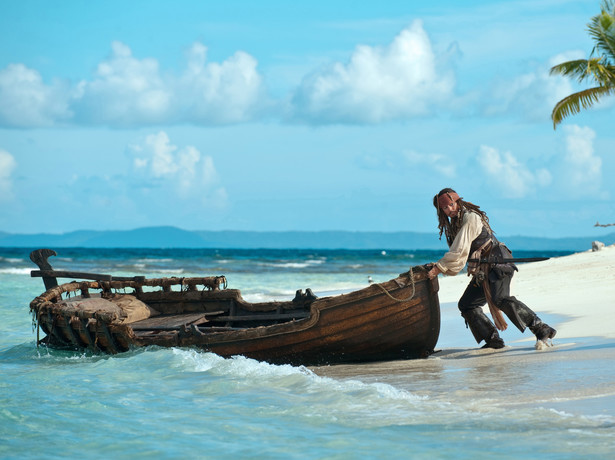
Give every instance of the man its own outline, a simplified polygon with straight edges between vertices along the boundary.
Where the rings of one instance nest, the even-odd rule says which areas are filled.
[[[449,250],[428,272],[429,278],[434,279],[438,274],[455,275],[461,271],[468,261],[468,274],[473,276],[458,304],[462,315],[478,343],[485,341],[483,348],[501,348],[505,346],[497,330],[505,330],[507,325],[500,312],[504,312],[516,327],[524,333],[527,326],[537,337],[537,349],[540,341],[545,344],[556,335],[556,330],[541,321],[539,317],[528,307],[510,294],[510,285],[513,274],[517,267],[511,263],[502,263],[503,259],[509,259],[512,255],[506,246],[496,239],[490,227],[487,215],[477,205],[464,201],[452,188],[445,188],[434,197],[433,203],[437,210],[440,238],[445,234]],[[482,308],[484,304],[488,304],[496,325],[484,314]],[[489,259],[495,263],[480,263],[481,260]]]

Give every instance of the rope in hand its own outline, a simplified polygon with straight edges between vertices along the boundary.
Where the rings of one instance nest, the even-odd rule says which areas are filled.
[[[392,296],[381,284],[377,283],[374,284],[379,287],[388,297],[397,302],[407,302],[411,300],[412,300],[415,295],[416,291],[414,277],[412,268],[410,268],[409,273],[409,277],[411,282],[412,288],[412,292],[411,296],[406,299],[398,299]]]

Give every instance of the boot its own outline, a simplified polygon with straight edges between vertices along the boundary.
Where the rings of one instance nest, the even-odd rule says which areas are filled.
[[[528,307],[516,298],[512,296],[506,298],[501,301],[499,307],[511,320],[520,331],[524,333],[526,326],[536,335],[537,340],[545,342],[555,336],[557,331],[541,321],[539,317]]]
[[[485,341],[486,343],[481,348],[485,348],[500,349],[505,347],[505,344],[503,340],[499,335],[499,334],[496,329],[489,338]]]
[[[540,320],[537,316],[533,323],[528,327],[535,335],[538,341],[542,341],[545,342],[550,339],[554,338],[557,332],[556,330]]]
[[[525,331],[526,327],[534,322],[537,317],[533,311],[523,303],[514,297],[512,296],[503,299],[498,306],[512,322],[521,332]]]
[[[461,313],[466,322],[466,326],[469,327],[478,344],[479,343],[484,340],[486,344],[481,348],[488,348],[499,349],[505,347],[504,342],[500,337],[496,328],[486,315],[480,307]]]

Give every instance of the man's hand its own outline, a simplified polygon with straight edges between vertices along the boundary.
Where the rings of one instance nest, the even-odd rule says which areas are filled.
[[[437,277],[441,272],[437,266],[437,265],[434,264],[432,268],[428,271],[427,276],[430,278],[428,279],[433,279]]]

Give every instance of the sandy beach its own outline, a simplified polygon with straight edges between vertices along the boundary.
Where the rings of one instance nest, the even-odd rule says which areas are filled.
[[[588,251],[541,262],[522,264],[518,273],[514,276],[510,292],[540,314],[544,313],[566,317],[555,325],[558,331],[556,342],[581,337],[596,337],[615,338],[615,246],[608,246],[599,251]],[[468,277],[460,274],[454,277],[440,277],[440,290],[439,295],[441,304],[456,303],[468,283]],[[506,341],[507,330],[502,335]],[[528,332],[528,340],[534,340]]]
[[[467,400],[470,408],[496,410],[513,405],[594,417],[615,417],[615,269],[615,245],[595,252],[588,251],[541,262],[523,264],[513,280],[511,293],[535,310],[543,320],[555,327],[558,331],[552,347],[536,351],[536,340],[529,330],[523,334],[510,324],[507,330],[500,333],[506,344],[502,350],[481,350],[466,328],[457,308],[457,302],[470,279],[463,273],[454,277],[440,277],[440,300],[442,312],[442,326],[436,353],[426,360],[397,361],[382,363],[321,367],[313,369],[318,375],[385,383],[437,401],[445,401],[453,394]]]

